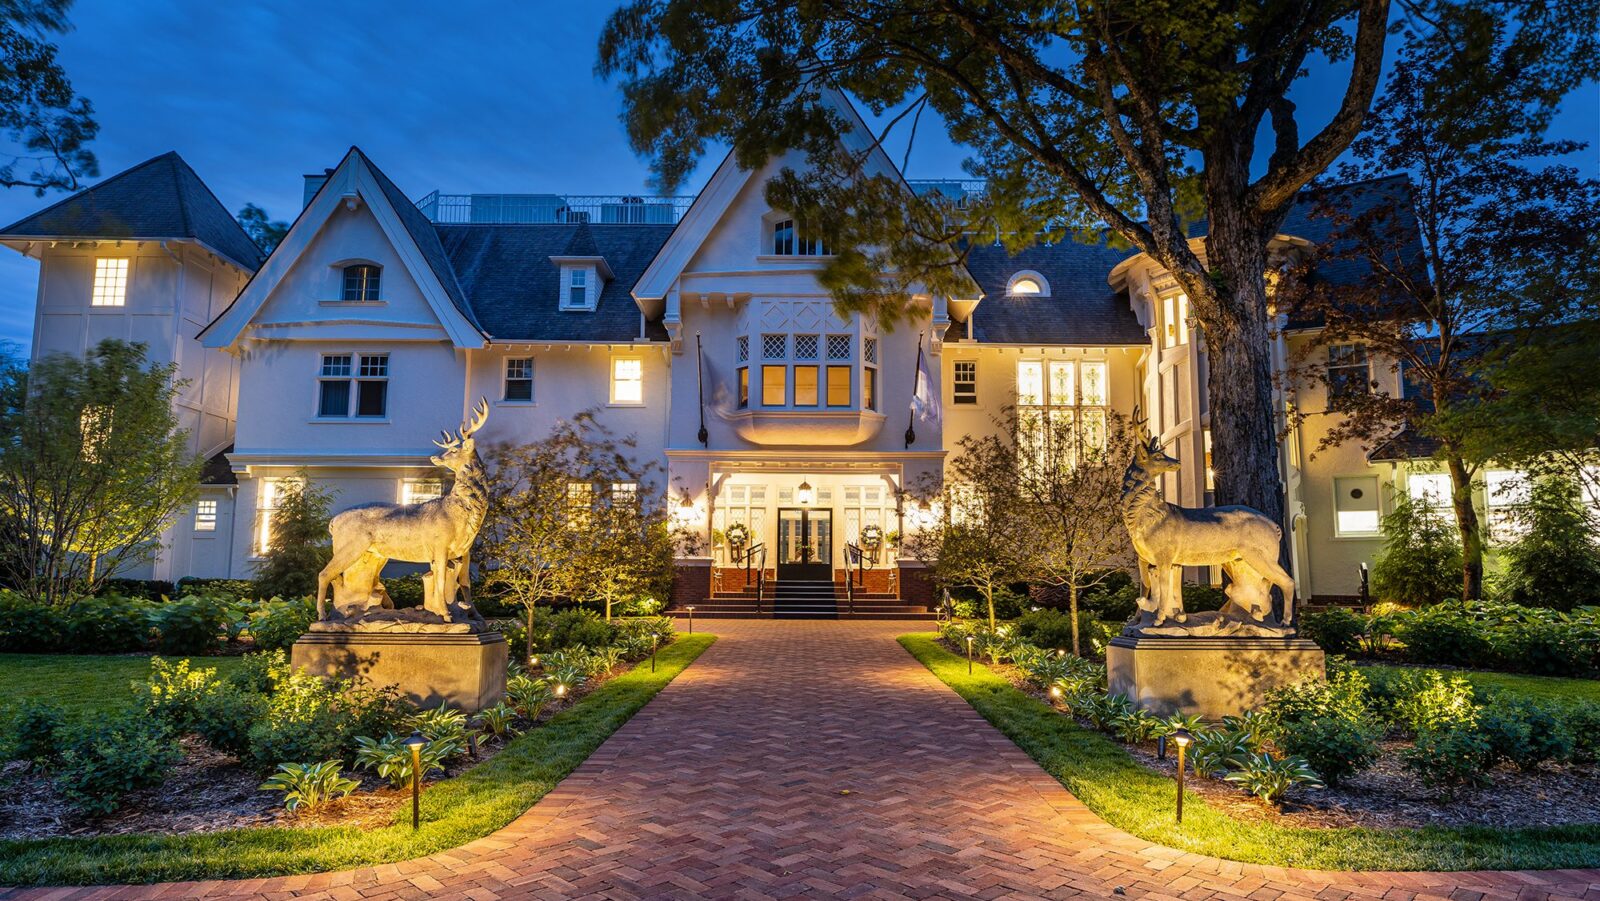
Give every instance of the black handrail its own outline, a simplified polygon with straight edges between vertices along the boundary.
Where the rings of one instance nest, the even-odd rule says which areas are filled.
[[[757,567],[756,584],[757,591],[756,600],[757,615],[761,613],[763,604],[766,551],[764,543],[758,543],[746,549],[744,553],[740,555],[739,562],[743,563],[745,572],[744,587],[748,587],[750,583],[750,575],[751,563],[759,556],[759,563]]]
[[[854,614],[854,587],[861,572],[864,559],[864,552],[856,543],[847,542],[845,546],[847,568],[846,575],[846,581],[848,608],[850,614]]]

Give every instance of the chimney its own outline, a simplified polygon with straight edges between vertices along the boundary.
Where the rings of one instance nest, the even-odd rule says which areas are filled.
[[[308,206],[316,194],[331,176],[335,170],[329,168],[318,174],[304,174],[304,186],[303,207]]]

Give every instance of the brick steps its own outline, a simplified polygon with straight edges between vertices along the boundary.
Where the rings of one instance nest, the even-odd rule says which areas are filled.
[[[908,603],[891,593],[856,591],[853,606],[843,584],[822,580],[767,581],[759,614],[756,607],[756,588],[750,587],[719,591],[695,605],[695,616],[716,619],[751,619],[756,618],[795,619],[875,619],[932,620],[937,616],[924,606]],[[687,611],[680,606],[667,611],[668,615],[687,617]]]

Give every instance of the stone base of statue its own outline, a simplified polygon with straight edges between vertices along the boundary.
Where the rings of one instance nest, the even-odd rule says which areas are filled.
[[[1107,649],[1108,692],[1127,696],[1136,706],[1161,717],[1175,713],[1194,714],[1212,721],[1262,706],[1269,691],[1310,677],[1325,677],[1325,653],[1312,641],[1300,638],[1266,635],[1175,636],[1125,635],[1112,639]]]
[[[504,697],[509,649],[502,633],[481,631],[445,631],[435,624],[432,631],[406,631],[421,624],[392,623],[387,631],[376,623],[363,622],[358,624],[319,623],[293,644],[291,658],[294,666],[321,677],[344,678],[360,677],[375,686],[396,685],[402,696],[423,707],[436,707],[442,702],[471,713],[497,704]]]

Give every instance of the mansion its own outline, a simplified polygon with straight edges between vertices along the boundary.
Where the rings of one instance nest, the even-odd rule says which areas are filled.
[[[334,168],[306,179],[305,206],[277,250],[264,257],[194,172],[173,152],[143,163],[0,231],[0,242],[41,262],[32,355],[81,354],[106,337],[145,342],[153,360],[176,363],[185,385],[175,403],[197,451],[209,458],[198,503],[171,528],[146,578],[247,577],[271,535],[277,485],[303,471],[335,492],[335,510],[372,501],[415,503],[445,491],[429,442],[485,396],[492,406],[482,443],[530,441],[586,409],[662,467],[674,524],[707,540],[677,563],[675,597],[690,604],[743,585],[743,572],[716,538],[740,523],[765,550],[766,578],[777,584],[842,580],[848,547],[871,525],[890,538],[869,575],[873,594],[925,606],[932,598],[914,560],[897,558],[893,543],[927,516],[902,490],[942,468],[962,437],[996,429],[996,415],[1012,404],[1050,408],[1089,426],[1109,412],[1148,411],[1151,429],[1183,467],[1164,478],[1168,501],[1202,507],[1210,498],[1207,386],[1207,353],[1174,280],[1143,254],[1064,241],[1009,254],[998,244],[974,245],[966,265],[978,290],[970,297],[920,296],[910,321],[888,331],[862,315],[841,316],[815,277],[828,251],[783,211],[768,208],[763,186],[781,167],[804,165],[798,153],[746,172],[729,156],[694,198],[408,194],[354,147]],[[1320,388],[1298,388],[1279,405],[1311,415],[1288,431],[1281,458],[1294,575],[1306,598],[1352,597],[1382,541],[1379,520],[1395,491],[1437,497],[1440,476],[1419,464],[1350,446],[1316,453],[1327,403]],[[1329,356],[1343,383],[1402,391],[1394,368],[1348,346]],[[1327,237],[1305,201],[1290,212],[1279,241],[1284,254]],[[1316,328],[1281,317],[1273,353],[1285,365]],[[908,190],[960,196],[979,184],[907,181]],[[936,401],[912,411],[920,366]],[[1379,194],[1401,184],[1392,178],[1343,188]],[[894,174],[893,162],[874,150],[871,166]]]

